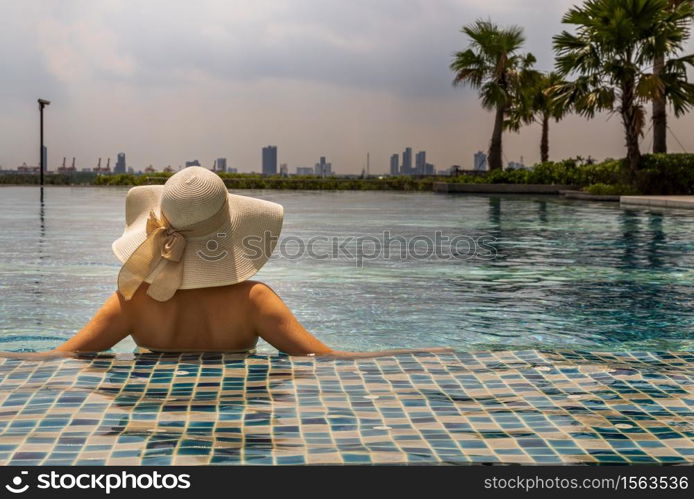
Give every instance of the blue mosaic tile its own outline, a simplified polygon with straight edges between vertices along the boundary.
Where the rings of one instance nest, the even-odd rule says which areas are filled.
[[[659,352],[491,351],[450,354],[415,354],[359,360],[333,360],[251,355],[189,354],[101,355],[33,362],[0,357],[0,465],[84,465],[271,464],[282,465],[327,464],[367,465],[392,463],[651,464],[694,464],[694,399],[691,395],[694,355],[689,353]]]

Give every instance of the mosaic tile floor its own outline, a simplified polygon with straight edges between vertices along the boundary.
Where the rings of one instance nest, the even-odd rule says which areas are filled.
[[[436,355],[420,354],[352,361],[338,361],[280,356],[125,354],[37,362],[0,358],[0,464],[26,465],[233,464],[508,463],[541,464],[566,463],[651,463],[655,464],[694,463],[694,353],[616,353],[501,351]]]

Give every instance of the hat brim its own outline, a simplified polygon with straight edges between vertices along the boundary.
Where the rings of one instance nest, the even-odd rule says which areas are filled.
[[[212,233],[204,236],[186,238],[186,245],[182,259],[184,271],[180,289],[191,289],[235,284],[247,280],[257,273],[270,257],[276,245],[283,224],[283,207],[276,203],[246,196],[228,194],[229,217],[225,223]],[[126,225],[123,235],[112,243],[112,249],[119,262],[124,263],[146,239],[147,219],[151,209],[160,217],[160,202],[164,186],[139,186],[130,189],[126,198]],[[164,261],[144,280],[149,284],[154,280]]]

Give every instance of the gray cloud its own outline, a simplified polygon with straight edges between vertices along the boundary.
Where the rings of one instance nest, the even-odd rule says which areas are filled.
[[[52,168],[62,156],[77,155],[83,167],[123,149],[134,166],[178,164],[195,156],[208,163],[216,156],[228,156],[232,164],[244,170],[258,169],[260,145],[277,142],[281,159],[292,166],[312,164],[320,154],[327,154],[340,171],[360,171],[367,149],[377,170],[386,171],[388,155],[409,145],[427,150],[439,169],[454,163],[469,164],[473,151],[486,148],[492,119],[480,106],[473,90],[452,88],[449,66],[453,53],[466,45],[459,27],[480,17],[490,17],[501,24],[519,24],[526,29],[527,49],[536,54],[541,69],[552,67],[551,36],[561,30],[560,17],[572,0],[414,0],[170,1],[1,1],[0,55],[4,74],[0,95],[0,164],[7,166],[35,159],[35,99],[40,95],[54,100],[47,117]],[[571,119],[552,128],[554,157],[582,154],[600,157],[620,155],[624,147],[618,122],[599,119],[588,126],[581,119]],[[507,135],[505,152],[508,160],[524,155],[527,162],[537,159],[537,130],[530,126],[519,135]],[[672,124],[686,147],[694,148],[686,130],[692,126],[691,116]]]

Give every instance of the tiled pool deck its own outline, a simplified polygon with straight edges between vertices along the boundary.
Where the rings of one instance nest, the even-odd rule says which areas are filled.
[[[532,350],[444,354],[419,354],[351,361],[337,361],[279,356],[126,354],[43,361],[0,359],[0,463],[18,465],[240,464],[499,463],[548,464],[575,463],[595,464],[636,463],[671,464],[694,463],[694,353],[629,353],[541,352]]]

